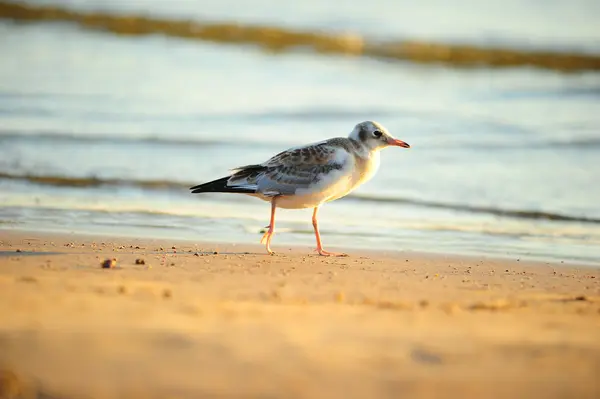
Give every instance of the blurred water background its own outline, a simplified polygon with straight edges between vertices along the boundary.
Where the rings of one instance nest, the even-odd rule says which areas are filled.
[[[0,3],[0,228],[50,230],[193,239],[200,241],[257,242],[270,214],[268,204],[250,197],[224,194],[190,195],[187,187],[222,176],[235,166],[259,162],[288,147],[346,134],[360,121],[375,119],[414,148],[384,150],[379,174],[349,197],[324,206],[320,218],[325,246],[397,249],[576,261],[600,265],[600,28],[600,2],[594,0],[408,1],[382,0],[338,2],[261,0],[246,1],[42,0]],[[314,246],[309,210],[279,212],[275,248],[285,243]],[[195,22],[207,25],[214,33],[193,26]]]

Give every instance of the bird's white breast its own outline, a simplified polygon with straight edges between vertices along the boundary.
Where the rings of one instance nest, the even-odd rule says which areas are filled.
[[[379,152],[372,152],[367,158],[356,155],[354,156],[353,169],[351,175],[344,186],[339,187],[339,191],[326,200],[328,201],[332,201],[340,198],[348,194],[356,188],[369,180],[374,176],[378,169],[380,164],[380,159]]]
[[[374,176],[378,169],[380,165],[380,153],[377,151],[371,153],[367,160],[357,157],[359,159],[356,163],[355,176],[355,180],[356,184],[353,188],[368,181]]]

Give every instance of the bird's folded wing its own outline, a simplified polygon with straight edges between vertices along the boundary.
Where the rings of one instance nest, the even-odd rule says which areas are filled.
[[[344,176],[350,173],[353,163],[353,157],[347,150],[341,147],[329,145],[325,142],[308,146],[291,149],[278,154],[262,164],[238,168],[227,184],[234,186],[254,187],[258,193],[270,196],[281,195],[295,195],[299,189],[305,192],[315,190],[322,190],[335,183]]]

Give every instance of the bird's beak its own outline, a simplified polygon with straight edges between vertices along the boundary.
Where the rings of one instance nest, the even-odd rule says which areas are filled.
[[[405,148],[410,148],[410,146],[409,144],[398,139],[393,138],[389,138],[387,142],[389,146],[397,146]]]

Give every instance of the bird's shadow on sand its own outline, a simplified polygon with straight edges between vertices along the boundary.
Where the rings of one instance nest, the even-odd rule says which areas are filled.
[[[198,251],[192,254],[194,256],[207,256],[230,255],[234,255],[239,256],[246,255],[266,257],[270,257],[274,258],[291,256],[295,255],[305,257],[310,257],[321,258],[325,259],[330,257],[320,255],[316,253],[286,253],[282,251],[269,254],[265,252],[253,251]],[[157,252],[157,254],[163,254],[166,252]],[[349,255],[337,256],[340,257],[346,257]],[[335,255],[330,258],[337,258]],[[167,251],[166,254],[170,254]]]
[[[272,254],[269,254],[265,252],[237,251],[199,251],[193,254],[195,256],[205,256],[228,255],[251,255],[255,256],[274,257],[279,257],[288,255],[280,252],[276,252]]]

